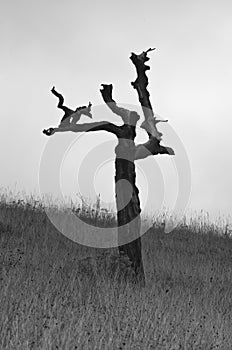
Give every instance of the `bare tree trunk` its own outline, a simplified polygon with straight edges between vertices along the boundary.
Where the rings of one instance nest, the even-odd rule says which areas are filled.
[[[134,141],[135,135],[135,127],[124,124],[121,137],[118,140],[119,142],[115,149],[116,157],[115,166],[116,168],[115,183],[117,211],[118,233],[118,244],[119,254],[123,253],[127,255],[132,263],[132,266],[135,272],[139,284],[143,286],[145,285],[145,280],[141,248],[140,228],[141,226],[139,192],[136,186],[136,176],[134,160],[136,151]],[[125,134],[125,138],[123,138],[123,134]]]

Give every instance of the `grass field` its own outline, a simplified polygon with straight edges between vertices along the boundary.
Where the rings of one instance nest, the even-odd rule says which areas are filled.
[[[127,259],[118,256],[117,249],[97,249],[84,247],[74,243],[63,236],[54,228],[46,216],[42,205],[35,202],[27,203],[22,201],[9,203],[3,198],[0,203],[0,299],[0,349],[24,350],[29,349],[113,349],[165,349],[169,350],[186,349],[211,349],[232,350],[232,242],[228,235],[220,235],[216,226],[210,225],[181,227],[166,235],[158,223],[142,237],[144,263],[148,285],[144,288],[133,286],[133,272]],[[107,213],[98,220],[107,220]]]

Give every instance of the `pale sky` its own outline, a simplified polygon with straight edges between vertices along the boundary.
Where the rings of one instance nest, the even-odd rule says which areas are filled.
[[[121,121],[105,107],[99,90],[101,83],[112,83],[114,87],[114,97],[118,104],[138,105],[137,93],[130,84],[136,77],[135,69],[129,58],[132,51],[138,54],[150,47],[156,47],[156,51],[150,53],[149,90],[154,111],[170,123],[159,128],[164,134],[162,144],[175,148],[175,141],[168,131],[173,130],[184,146],[191,168],[191,195],[188,205],[188,209],[208,211],[213,214],[221,213],[226,215],[232,213],[232,167],[231,162],[232,140],[230,133],[232,129],[232,5],[231,1],[164,1],[76,1],[42,1],[27,0],[15,1],[9,0],[0,2],[0,32],[1,54],[0,58],[1,100],[0,162],[1,166],[0,181],[2,188],[15,188],[31,193],[38,190],[38,176],[41,157],[48,139],[41,131],[45,128],[58,125],[63,113],[56,108],[57,99],[49,92],[53,85],[64,95],[66,104],[72,108],[93,102],[94,120],[106,119],[114,122]],[[113,162],[115,141],[113,136],[105,133],[93,133],[84,136],[69,150],[61,172],[62,191],[68,194],[77,192],[78,163],[92,148],[107,141],[111,142],[107,148],[107,156],[112,158],[111,162],[103,162],[95,172],[94,189],[102,194],[102,199],[107,202],[113,202],[114,166]],[[178,175],[169,156],[160,156],[138,162],[138,185],[143,206],[146,201],[146,196],[150,197],[149,207],[151,211],[158,208],[163,204],[172,207],[178,191],[177,180]],[[146,193],[152,167],[154,165],[154,193]],[[82,181],[83,196],[88,196],[89,186]],[[68,133],[52,136],[61,141],[68,137]],[[83,117],[82,122],[89,122],[88,117]],[[92,157],[96,159],[96,150]]]

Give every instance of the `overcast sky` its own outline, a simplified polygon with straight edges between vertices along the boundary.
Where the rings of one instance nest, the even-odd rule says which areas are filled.
[[[114,97],[119,104],[138,105],[137,94],[130,84],[136,77],[134,66],[129,59],[131,52],[140,53],[150,47],[157,47],[156,51],[150,53],[149,90],[154,111],[169,121],[169,125],[162,125],[163,144],[175,148],[176,137],[182,142],[191,167],[192,189],[188,208],[207,211],[216,215],[219,211],[226,215],[232,212],[232,167],[231,162],[232,140],[231,134],[232,128],[232,3],[228,1],[173,1],[169,0],[137,1],[43,1],[26,0],[16,1],[8,0],[0,3],[0,31],[1,53],[0,59],[1,99],[0,159],[1,169],[0,176],[1,186],[31,192],[38,189],[38,174],[42,155],[48,139],[41,131],[45,128],[57,125],[63,114],[56,108],[57,100],[49,91],[53,85],[64,95],[66,104],[72,108],[91,102],[96,107],[95,120],[103,118],[117,122],[118,118],[103,106],[99,90],[101,83],[112,83],[114,87]],[[112,159],[95,168],[95,189],[106,203],[113,201],[114,171],[113,162],[115,141],[113,136],[102,133],[83,136],[68,152],[61,173],[62,192],[75,194],[78,190],[76,179],[81,159],[97,145],[109,140],[107,157]],[[159,156],[154,159],[148,159],[138,162],[138,185],[143,206],[148,196],[151,210],[163,204],[172,207],[179,189],[177,185],[178,173],[169,156]],[[146,193],[150,179],[148,173],[153,165],[156,188],[153,193]],[[89,195],[87,186],[82,185],[83,195]],[[62,141],[67,134],[52,136]],[[83,117],[82,122],[89,122],[88,117]],[[170,129],[175,133],[175,137],[170,136]]]

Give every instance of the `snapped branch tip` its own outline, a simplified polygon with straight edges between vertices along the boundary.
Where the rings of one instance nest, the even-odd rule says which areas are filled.
[[[151,51],[153,51],[157,48],[150,48],[144,52],[147,53]]]

